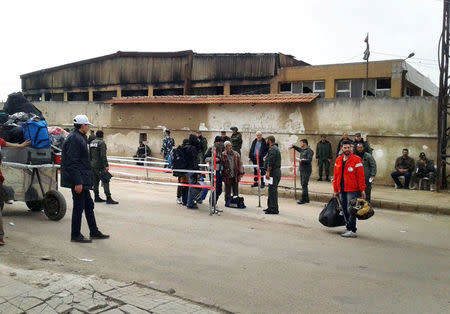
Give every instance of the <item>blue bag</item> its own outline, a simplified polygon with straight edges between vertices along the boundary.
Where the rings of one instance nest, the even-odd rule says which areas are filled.
[[[31,140],[31,148],[43,148],[50,147],[50,141],[47,128],[47,124],[45,120],[41,121],[29,120],[22,124],[22,128],[24,136],[25,141]]]

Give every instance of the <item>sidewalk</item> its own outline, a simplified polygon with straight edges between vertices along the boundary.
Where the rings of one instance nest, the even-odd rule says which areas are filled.
[[[94,276],[87,277],[69,274],[58,274],[42,271],[17,270],[0,265],[0,313],[10,314],[19,313],[103,313],[107,314],[126,313],[194,313],[198,314],[225,313],[225,311],[218,310],[163,292],[158,291],[135,283],[126,283],[101,279]]]
[[[427,191],[396,189],[393,187],[381,185],[373,185],[372,192],[372,205],[377,208],[389,209],[403,211],[433,213],[450,215],[450,195],[449,191],[444,191],[440,193]],[[170,173],[165,173],[148,171],[148,176],[146,170],[112,167],[111,168],[113,175],[118,178],[156,181],[161,182],[177,182],[177,178]],[[326,182],[318,182],[315,178],[311,178],[309,185],[310,200],[327,203],[332,196],[332,183]],[[294,180],[281,180],[279,190],[279,196],[294,199]],[[251,188],[249,183],[240,185],[240,192],[244,194],[258,194],[258,188]],[[297,178],[297,200],[301,194],[299,178]],[[252,181],[251,177],[244,177],[243,181]],[[262,195],[267,195],[267,189],[262,189]],[[124,173],[133,174],[133,176],[124,175]]]

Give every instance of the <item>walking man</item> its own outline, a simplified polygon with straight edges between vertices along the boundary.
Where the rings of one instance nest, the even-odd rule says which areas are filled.
[[[289,148],[294,149],[300,153],[300,158],[299,162],[300,164],[299,168],[302,190],[302,196],[301,200],[296,203],[301,205],[310,202],[309,198],[308,189],[309,180],[312,172],[312,161],[314,153],[308,145],[308,139],[303,139],[300,141],[301,145],[300,147],[293,145]]]
[[[261,178],[261,188],[265,188],[264,179],[265,171],[264,162],[264,158],[267,153],[269,148],[265,140],[262,135],[262,132],[258,131],[256,133],[256,137],[253,141],[249,153],[249,160],[253,163],[254,167],[254,176],[255,176],[254,180],[255,182],[251,187],[258,187],[258,177],[257,179],[258,170],[257,166],[259,160],[259,171]]]
[[[71,238],[72,242],[89,243],[94,239],[105,239],[110,237],[100,232],[97,226],[94,211],[94,203],[91,197],[90,191],[93,185],[92,178],[92,168],[87,143],[87,139],[86,135],[89,131],[91,124],[86,115],[77,115],[74,119],[74,129],[68,136],[63,145],[61,163],[61,186],[72,189],[73,207],[72,217]],[[81,233],[81,223],[83,210],[84,211],[90,231],[90,239],[86,239]]]
[[[229,128],[232,130],[231,141],[232,145],[232,149],[240,155],[241,155],[242,141],[242,134],[238,132],[238,128],[234,126],[234,127]]]
[[[316,149],[316,159],[318,163],[319,173],[319,177],[318,181],[322,181],[322,176],[323,170],[325,170],[326,180],[326,181],[330,182],[329,176],[330,168],[330,163],[332,159],[332,147],[330,142],[326,140],[326,135],[321,135],[321,139],[318,143]]]
[[[358,196],[359,192],[362,198],[366,199],[365,191],[366,185],[365,187],[364,167],[361,158],[354,154],[349,141],[344,141],[342,144],[342,148],[343,154],[336,159],[334,170],[334,179],[333,181],[334,197],[340,197],[341,205],[347,223],[346,226],[347,231],[340,236],[352,238],[357,237],[356,216],[351,213],[350,208],[350,201]]]
[[[375,177],[377,172],[377,168],[375,160],[371,154],[365,151],[364,145],[362,143],[358,143],[356,146],[356,155],[362,159],[363,163],[365,179],[366,188],[365,191],[366,195],[366,199],[369,203],[371,200],[371,195],[372,183]]]
[[[104,135],[103,131],[99,130],[96,133],[96,138],[89,144],[90,150],[90,155],[92,168],[93,172],[94,194],[95,195],[94,202],[105,202],[105,199],[100,198],[99,191],[99,184],[101,180],[103,186],[104,192],[107,198],[106,203],[113,205],[118,204],[118,202],[114,201],[111,196],[110,188],[109,184],[111,177],[109,173],[109,166],[107,158],[107,148],[106,144],[103,139]]]
[[[267,180],[273,179],[272,184],[269,184],[268,191],[267,209],[264,210],[266,214],[279,214],[278,197],[278,185],[280,181],[281,177],[281,154],[277,145],[275,145],[275,140],[274,136],[267,136],[266,142],[269,147],[267,155],[265,159],[265,167],[267,171],[265,176]]]
[[[175,145],[175,140],[170,135],[171,133],[169,129],[166,129],[165,132],[165,136],[162,143],[161,152],[163,154],[163,158],[167,161],[173,148]],[[164,166],[167,167],[167,166],[168,165]]]

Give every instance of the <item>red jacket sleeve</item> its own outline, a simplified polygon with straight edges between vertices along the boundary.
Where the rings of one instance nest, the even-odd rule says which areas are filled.
[[[334,172],[333,179],[333,188],[334,192],[339,192],[339,186],[338,173],[336,165],[340,162],[339,157],[338,157],[335,162]]]
[[[360,192],[365,191],[366,187],[365,180],[364,169],[363,164],[361,159],[355,166],[358,185]]]
[[[6,147],[6,141],[4,139],[0,138],[0,146],[2,147]]]

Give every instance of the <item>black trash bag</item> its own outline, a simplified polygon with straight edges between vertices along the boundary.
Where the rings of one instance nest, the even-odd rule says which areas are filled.
[[[5,111],[10,115],[20,112],[31,113],[37,116],[40,120],[45,120],[41,111],[37,108],[30,102],[29,102],[21,92],[16,92],[18,93],[13,93],[9,95],[3,109]]]
[[[2,110],[0,110],[0,125],[2,125],[6,123],[9,119],[9,115],[6,111]]]
[[[20,143],[24,142],[24,138],[23,131],[21,126],[10,126],[12,127],[7,127],[3,129],[2,135],[4,140],[11,143]]]
[[[346,225],[345,219],[342,212],[338,210],[339,206],[338,200],[336,198],[332,198],[325,206],[324,208],[321,212],[319,216],[319,222],[323,224],[324,226],[329,227],[335,227],[342,226]]]

